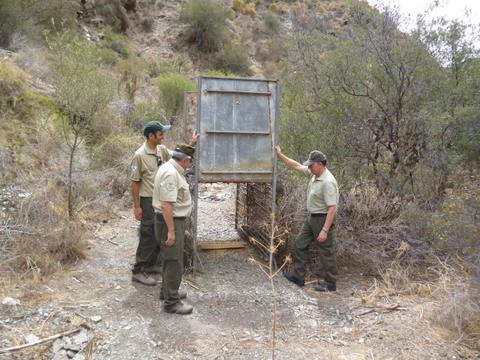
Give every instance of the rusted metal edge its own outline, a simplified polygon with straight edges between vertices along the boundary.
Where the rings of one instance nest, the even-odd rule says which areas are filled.
[[[215,93],[228,94],[247,95],[256,95],[271,96],[272,92],[254,91],[233,90],[225,90],[209,89],[205,89],[204,92],[209,93]]]
[[[271,82],[277,82],[279,81],[275,79],[255,78],[247,78],[241,77],[233,78],[229,77],[213,76],[200,76],[200,78],[207,79],[211,79],[230,80],[251,81]]]

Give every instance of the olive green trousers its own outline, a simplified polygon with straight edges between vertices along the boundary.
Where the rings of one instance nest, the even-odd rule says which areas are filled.
[[[168,229],[162,214],[157,213],[155,216],[155,233],[157,240],[161,247],[161,254],[163,267],[162,274],[162,280],[161,293],[164,300],[164,306],[168,308],[176,304],[180,299],[178,291],[181,283],[183,273],[184,265],[185,224],[185,218],[174,218],[175,238],[176,240],[174,245],[170,247],[166,247],[165,243],[168,237]]]
[[[160,247],[155,237],[154,228],[154,210],[152,204],[152,197],[140,197],[140,204],[142,211],[142,217],[139,230],[139,241],[136,253],[136,261],[132,270],[133,273],[139,273],[144,269],[161,263],[160,255]]]
[[[300,279],[304,279],[306,274],[308,258],[308,248],[312,243],[318,248],[321,260],[325,270],[325,281],[332,284],[336,284],[337,276],[336,256],[333,242],[334,238],[334,231],[333,226],[329,231],[326,240],[321,243],[316,239],[324,225],[326,218],[326,214],[309,214],[306,219],[296,239],[292,253],[294,264],[294,275]]]

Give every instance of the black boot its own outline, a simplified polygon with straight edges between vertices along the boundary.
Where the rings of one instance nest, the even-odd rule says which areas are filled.
[[[315,286],[315,290],[321,292],[337,291],[336,290],[336,284],[332,283],[324,282],[325,283],[320,283]]]

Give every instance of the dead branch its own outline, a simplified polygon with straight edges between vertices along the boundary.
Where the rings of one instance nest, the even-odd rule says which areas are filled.
[[[366,307],[371,309],[356,315],[357,317],[365,315],[374,312],[388,312],[397,310],[401,310],[406,309],[399,304],[388,305],[384,304],[376,304],[371,306],[367,305],[363,305],[362,307]]]
[[[30,343],[11,347],[0,349],[0,354],[12,352],[20,350],[38,345],[43,344],[64,336],[67,336],[80,331],[82,329],[83,325],[82,323],[82,325],[76,328],[77,329],[70,330],[54,335],[39,340],[35,342]]]

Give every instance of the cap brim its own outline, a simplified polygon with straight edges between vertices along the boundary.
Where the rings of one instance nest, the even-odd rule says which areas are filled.
[[[171,129],[171,125],[163,125],[162,128],[163,129],[162,132],[165,132],[170,130]]]
[[[302,164],[305,166],[309,166],[313,164],[315,162],[311,160],[308,160]]]

